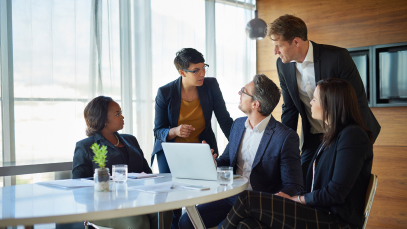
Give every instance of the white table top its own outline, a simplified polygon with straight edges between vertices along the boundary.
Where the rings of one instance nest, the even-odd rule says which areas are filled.
[[[246,178],[235,179],[232,186],[219,186],[216,181],[193,180],[185,179],[173,179],[170,174],[159,174],[165,176],[164,178],[132,179],[128,179],[127,183],[122,184],[112,183],[112,187],[110,192],[95,192],[93,187],[78,188],[71,190],[66,190],[48,187],[36,184],[19,185],[0,188],[0,226],[31,225],[45,223],[61,223],[80,222],[86,220],[90,221],[101,219],[114,218],[145,214],[162,211],[170,210],[209,202],[225,198],[239,193],[243,191],[247,188],[248,183]],[[169,181],[174,181],[185,184],[196,185],[200,185],[210,187],[210,190],[204,191],[186,190],[155,194],[136,191],[128,188],[135,186],[156,184]]]

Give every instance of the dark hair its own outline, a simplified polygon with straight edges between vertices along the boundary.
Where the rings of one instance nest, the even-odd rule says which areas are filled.
[[[198,51],[192,48],[184,48],[182,49],[176,53],[176,56],[174,60],[174,64],[177,70],[187,69],[189,67],[190,63],[196,64],[199,63],[203,63],[206,61],[205,60],[202,54]]]
[[[277,105],[280,99],[281,92],[277,86],[273,81],[263,74],[259,74],[255,75],[253,80],[255,89],[254,90],[253,95],[253,99],[256,100],[260,102],[260,108],[259,113],[263,115],[263,116],[267,116],[271,114],[271,113]]]
[[[305,22],[301,19],[292,15],[290,15],[286,14],[286,15],[281,16],[271,23],[268,24],[267,29],[267,35],[271,40],[271,35],[280,35],[282,39],[288,41],[291,45],[291,43],[295,37],[298,37],[305,41],[307,40],[307,28]]]
[[[323,118],[322,123],[325,133],[322,140],[327,143],[329,147],[334,141],[340,131],[347,126],[353,124],[358,125],[366,131],[373,145],[372,132],[366,127],[362,118],[355,91],[352,85],[347,80],[332,78],[330,79],[325,79],[318,82],[317,85],[319,88],[321,105],[323,112]],[[325,125],[328,120],[329,126]]]
[[[86,123],[87,126],[86,133],[87,136],[92,136],[101,131],[104,127],[107,119],[108,107],[109,103],[114,100],[111,97],[99,96],[92,100],[88,103],[84,110],[84,116]]]

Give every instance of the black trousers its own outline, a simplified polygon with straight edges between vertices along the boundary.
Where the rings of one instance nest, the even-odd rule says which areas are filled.
[[[159,169],[159,173],[171,173],[164,153],[162,149],[161,151],[160,151],[156,153],[157,157],[157,161]],[[182,209],[174,209],[173,212],[173,218],[172,222],[171,229],[179,229],[179,221],[182,214]]]
[[[222,229],[249,228],[247,229],[262,228],[310,228],[308,229],[315,228],[321,229],[328,228],[353,228],[341,219],[336,219],[332,214],[323,212],[291,200],[268,193],[260,192],[246,191],[241,194],[221,227]]]

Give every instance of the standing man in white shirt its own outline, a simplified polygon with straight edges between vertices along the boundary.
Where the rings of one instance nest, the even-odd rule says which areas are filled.
[[[261,74],[255,76],[252,82],[245,85],[239,92],[240,98],[239,109],[248,116],[236,119],[232,126],[228,145],[222,155],[216,160],[217,166],[230,166],[234,168],[234,173],[246,177],[249,181],[249,185],[247,190],[251,190],[272,193],[277,193],[281,191],[290,195],[294,195],[303,189],[303,182],[299,151],[299,138],[297,133],[274,119],[271,113],[279,102],[280,98],[280,91],[274,82],[265,75]],[[207,229],[218,225],[224,220],[239,196],[237,195],[225,199],[196,206]],[[185,213],[181,218],[179,224],[181,229],[192,228],[194,227]]]
[[[307,39],[307,27],[303,20],[292,15],[283,15],[268,25],[267,31],[267,35],[272,41],[274,45],[274,54],[280,56],[277,60],[277,68],[283,99],[281,122],[292,129],[297,131],[298,119],[300,114],[302,119],[301,146],[301,159],[304,178],[307,174],[309,165],[317,149],[321,143],[324,130],[321,122],[312,118],[311,113],[310,105],[317,82],[323,79],[334,78],[340,78],[349,81],[355,89],[357,96],[361,114],[368,129],[372,131],[374,140],[376,139],[380,131],[380,126],[373,114],[369,108],[364,86],[358,71],[348,51],[343,48],[327,45],[318,44]]]

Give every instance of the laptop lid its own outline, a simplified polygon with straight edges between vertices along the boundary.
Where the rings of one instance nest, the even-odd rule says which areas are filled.
[[[162,143],[163,150],[167,160],[172,176],[178,178],[198,179],[205,180],[217,180],[217,174],[215,164],[213,160],[212,155],[209,144],[193,143],[166,143]]]

